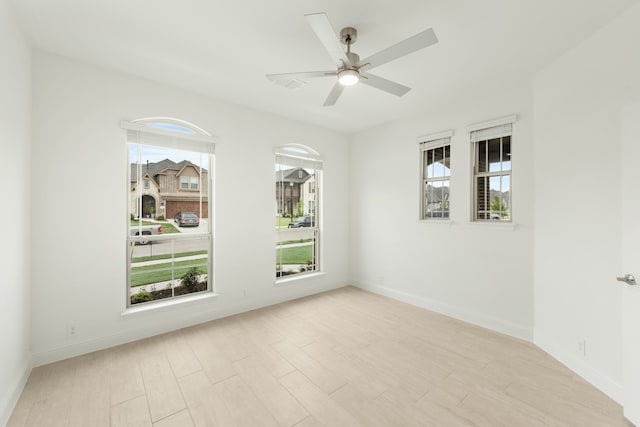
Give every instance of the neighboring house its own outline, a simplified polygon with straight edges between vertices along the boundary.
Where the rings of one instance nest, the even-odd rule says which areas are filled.
[[[302,193],[303,195],[303,184],[313,176],[302,168],[292,168],[290,169],[276,171],[275,182],[276,180],[276,197],[277,205],[276,207],[278,215],[291,214],[296,214],[296,206],[300,199]],[[307,206],[305,206],[302,211],[307,213]]]
[[[302,186],[303,189],[302,194],[302,199],[304,203],[303,211],[304,215],[316,215],[316,177],[313,173],[306,182]]]
[[[200,167],[186,160],[178,163],[166,159],[156,163],[141,164],[141,177],[139,183],[137,178],[138,170],[138,164],[131,164],[130,204],[133,208],[131,213],[136,217],[152,217],[163,216],[168,219],[173,218],[179,211],[190,211],[200,215],[200,198],[202,194],[202,218],[208,218],[208,171],[204,169],[200,172]],[[138,191],[137,185],[142,186],[141,191],[142,202],[141,206],[137,203]]]

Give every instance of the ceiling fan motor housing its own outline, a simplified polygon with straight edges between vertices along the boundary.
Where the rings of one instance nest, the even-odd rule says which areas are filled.
[[[355,28],[351,27],[346,27],[341,30],[340,35],[340,41],[344,44],[346,45],[355,43],[357,39],[357,31]]]
[[[357,70],[359,67],[359,63],[360,59],[358,55],[352,52],[347,52],[346,54],[348,58],[352,65],[352,67],[346,67],[346,66],[343,68],[351,68]]]

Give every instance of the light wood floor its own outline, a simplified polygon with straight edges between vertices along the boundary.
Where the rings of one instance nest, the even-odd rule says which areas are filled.
[[[620,406],[531,344],[361,290],[348,287],[66,360],[34,369],[9,422],[8,426],[192,426],[368,426],[512,426],[626,426]]]

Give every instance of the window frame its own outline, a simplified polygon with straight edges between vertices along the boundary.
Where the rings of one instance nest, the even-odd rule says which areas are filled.
[[[213,295],[215,291],[214,265],[215,261],[214,250],[214,202],[213,197],[216,138],[200,128],[192,124],[178,119],[159,117],[120,122],[120,127],[126,131],[125,139],[127,172],[126,210],[130,210],[131,185],[131,163],[137,159],[130,159],[130,145],[135,144],[200,153],[201,158],[206,157],[208,162],[206,193],[208,216],[208,228],[204,231],[181,234],[163,234],[146,236],[131,236],[131,221],[127,221],[125,237],[126,247],[126,263],[125,312],[141,309],[143,310],[160,308],[170,304],[201,298],[206,295]],[[132,244],[146,240],[150,242],[159,241],[168,241],[172,244],[178,240],[206,239],[207,259],[207,289],[181,295],[172,295],[171,297],[134,304],[131,303],[131,276],[132,270],[130,252]],[[200,217],[202,217],[202,203],[205,198],[199,188]],[[136,181],[135,191],[139,199],[141,194],[139,182]],[[204,178],[202,173],[198,178],[199,182]],[[138,171],[138,181],[143,175]],[[159,124],[170,127],[155,127]],[[171,263],[175,262],[176,258],[172,256]],[[170,254],[175,254],[173,247]],[[131,215],[127,212],[127,219]]]
[[[517,120],[517,115],[512,115],[468,126],[466,130],[470,133],[471,153],[471,211],[470,220],[474,223],[481,223],[504,224],[514,223],[513,200],[513,146],[514,124]],[[508,215],[508,219],[496,218],[492,218],[491,210],[490,208],[491,200],[489,197],[489,218],[479,218],[478,199],[479,193],[478,182],[478,178],[485,178],[489,179],[493,177],[508,177],[509,181]],[[479,147],[479,143],[487,143],[496,139],[500,140],[500,171],[486,171],[480,172],[478,159]],[[510,166],[508,170],[503,170],[503,138],[509,137],[510,150],[509,155]],[[489,169],[489,164],[487,160],[487,169]],[[488,149],[487,154],[488,160]]]
[[[419,194],[419,199],[420,203],[419,210],[419,220],[427,222],[446,222],[451,221],[451,211],[449,208],[449,213],[447,217],[432,217],[426,216],[426,199],[425,188],[428,182],[436,182],[449,181],[449,190],[451,186],[452,177],[451,172],[451,160],[452,156],[451,149],[451,139],[454,134],[453,130],[448,130],[419,137],[417,140],[419,147],[419,163],[420,167]],[[448,176],[428,178],[425,174],[425,152],[437,149],[442,147],[448,147],[450,163]],[[450,197],[447,199],[450,204]]]
[[[322,224],[322,195],[323,161],[319,153],[307,146],[300,144],[289,144],[274,148],[275,166],[283,165],[305,169],[314,169],[314,193],[308,193],[314,195],[315,208],[313,215],[309,212],[305,213],[303,204],[303,213],[301,217],[308,216],[314,216],[314,227],[286,228],[275,226],[275,255],[276,267],[274,276],[276,285],[323,273],[322,238],[323,233]],[[313,250],[314,262],[314,270],[308,271],[302,271],[294,274],[278,276],[278,242],[297,239],[309,229],[313,231],[314,246]],[[286,201],[276,198],[276,214],[286,211]],[[276,180],[276,188],[282,188],[284,181]],[[304,192],[305,183],[299,186],[300,198]],[[282,189],[280,197],[284,197]],[[298,178],[302,172],[298,171]],[[274,171],[278,173],[279,169]]]

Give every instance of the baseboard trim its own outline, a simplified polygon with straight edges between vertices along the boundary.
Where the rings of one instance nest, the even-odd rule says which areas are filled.
[[[624,399],[624,387],[587,363],[585,359],[576,356],[567,351],[560,345],[547,335],[539,331],[535,331],[533,343],[578,375],[621,405],[623,405]]]
[[[149,328],[132,328],[113,334],[89,339],[79,342],[33,353],[32,357],[33,367],[39,366],[112,347],[130,342],[181,329],[218,319],[250,311],[346,286],[349,284],[345,280],[337,283],[319,285],[312,282],[300,283],[300,287],[281,287],[275,289],[287,290],[252,299],[241,299],[232,301],[221,298],[217,299],[213,311],[210,304],[204,304],[200,307],[186,314],[171,313],[170,321],[159,323]]]
[[[423,308],[445,315],[479,326],[517,338],[531,342],[533,339],[533,329],[483,314],[482,313],[474,312],[420,296],[382,286],[368,284],[356,281],[352,281],[353,286],[366,290]]]
[[[21,368],[14,379],[13,386],[9,388],[6,394],[0,400],[0,426],[5,426],[8,422],[11,415],[23,391],[31,372],[32,360],[30,355],[24,362]]]
[[[568,368],[607,395],[619,404],[623,405],[624,393],[623,386],[589,365],[585,360],[567,352],[560,346],[539,331],[535,331],[525,327],[478,313],[466,310],[440,302],[382,286],[365,284],[354,280],[353,285],[362,289],[366,290],[442,314],[502,333],[531,342],[546,352]]]

